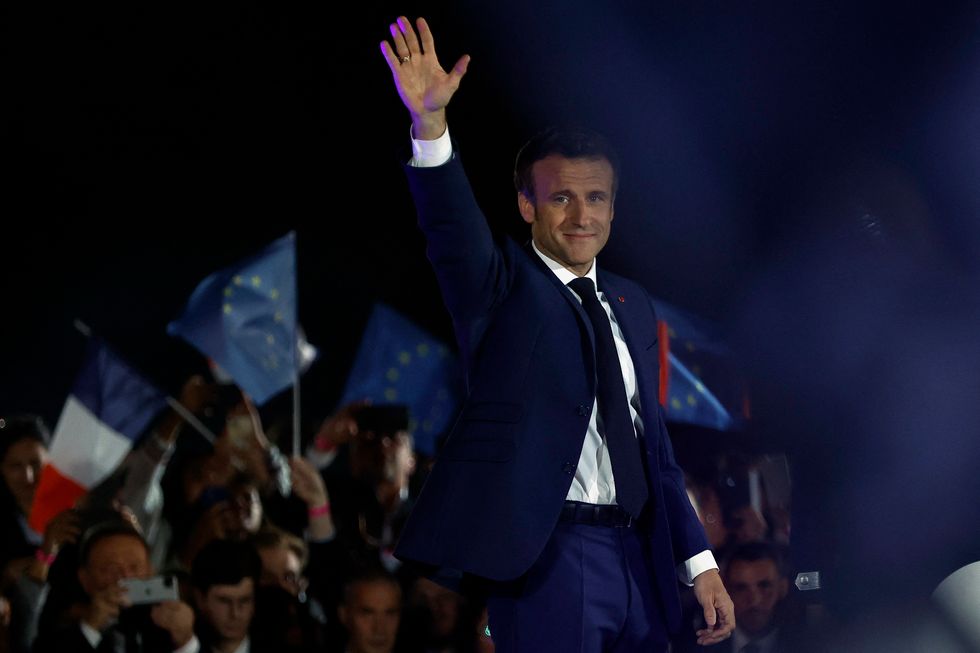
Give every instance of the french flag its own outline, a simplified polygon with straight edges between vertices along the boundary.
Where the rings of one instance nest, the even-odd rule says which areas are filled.
[[[165,395],[145,379],[98,338],[92,337],[88,341],[84,362],[66,402],[56,427],[47,462],[42,470],[29,521],[30,527],[41,534],[50,519],[65,509],[73,506],[78,499],[113,472],[156,416],[166,405]]]

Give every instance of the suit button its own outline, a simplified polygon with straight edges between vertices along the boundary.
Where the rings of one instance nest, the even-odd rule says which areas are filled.
[[[570,463],[565,462],[563,466],[563,472],[566,474],[571,475],[573,474],[575,470],[575,466]]]
[[[589,415],[590,411],[589,407],[585,405],[579,405],[577,409],[577,412],[579,416],[585,416]]]

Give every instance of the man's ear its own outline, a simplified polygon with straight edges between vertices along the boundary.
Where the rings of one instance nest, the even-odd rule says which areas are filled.
[[[535,217],[535,207],[533,201],[523,192],[519,191],[517,194],[518,205],[522,218],[529,224],[533,224]]]

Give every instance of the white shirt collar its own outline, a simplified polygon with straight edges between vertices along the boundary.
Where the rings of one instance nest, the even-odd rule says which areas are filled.
[[[579,277],[570,271],[560,263],[554,260],[542,252],[532,240],[532,246],[534,251],[565,286],[571,281]],[[594,258],[592,264],[585,276],[593,281],[593,285],[597,287],[596,274],[597,266]]]

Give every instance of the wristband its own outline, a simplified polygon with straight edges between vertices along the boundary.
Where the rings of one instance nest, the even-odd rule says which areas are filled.
[[[309,517],[312,518],[330,514],[331,511],[329,502],[320,506],[314,507],[309,508],[308,513]]]
[[[34,555],[35,559],[48,566],[53,564],[57,557],[57,553],[45,553],[42,548],[37,548]]]

